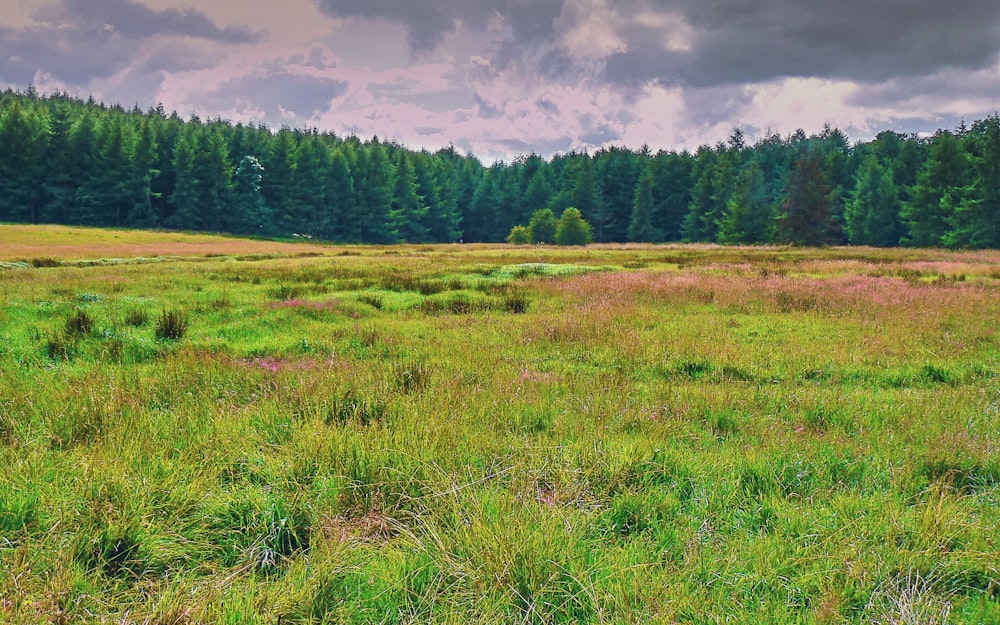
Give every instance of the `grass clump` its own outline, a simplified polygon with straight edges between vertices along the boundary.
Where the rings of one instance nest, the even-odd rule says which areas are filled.
[[[164,310],[156,323],[155,334],[156,338],[163,340],[175,341],[183,338],[188,329],[188,321],[186,316],[183,312],[176,310]]]
[[[95,327],[94,319],[84,310],[78,309],[70,316],[66,320],[64,326],[65,334],[69,337],[82,337],[91,334]]]
[[[130,308],[125,312],[123,320],[125,325],[133,327],[141,327],[146,325],[149,321],[149,313],[143,309],[137,308]]]
[[[1000,282],[987,278],[1000,264],[998,252],[643,245],[566,248],[502,245],[347,247],[348,257],[306,258],[266,242],[219,240],[190,258],[189,234],[117,234],[120,240],[160,238],[163,262],[76,262],[131,257],[110,237],[99,247],[38,247],[5,253],[12,259],[59,255],[60,267],[0,271],[0,617],[3,623],[529,623],[760,623],[816,625],[924,622],[970,625],[1000,621],[996,512],[1000,499],[1000,397],[996,393]],[[968,280],[936,283],[933,276],[962,274]],[[336,289],[337,298],[312,297]]]

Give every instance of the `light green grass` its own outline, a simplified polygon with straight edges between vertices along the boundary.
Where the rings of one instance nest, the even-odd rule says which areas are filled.
[[[1000,621],[1000,459],[1000,254],[904,250],[615,246],[569,249],[486,246],[318,248],[316,256],[181,258],[155,264],[61,264],[0,269],[0,603],[0,623],[131,623],[990,623]],[[179,339],[157,331],[166,312],[186,322]]]

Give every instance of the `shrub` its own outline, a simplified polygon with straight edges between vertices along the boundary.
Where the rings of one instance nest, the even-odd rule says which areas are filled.
[[[296,285],[290,285],[282,284],[269,288],[267,291],[268,296],[272,299],[281,301],[285,301],[297,298],[303,295],[303,288]]]
[[[506,240],[509,244],[518,245],[527,245],[532,243],[531,231],[526,227],[522,225],[516,225],[511,230]]]
[[[168,311],[164,310],[159,319],[156,326],[155,334],[158,339],[169,340],[180,340],[185,334],[188,327],[188,323],[184,314],[178,311]]]
[[[545,208],[534,211],[528,227],[532,243],[536,243],[549,244],[555,241],[558,220],[551,209]]]
[[[591,225],[583,218],[579,210],[574,207],[568,207],[563,212],[558,223],[555,234],[555,242],[559,245],[587,245],[593,240],[592,229]]]

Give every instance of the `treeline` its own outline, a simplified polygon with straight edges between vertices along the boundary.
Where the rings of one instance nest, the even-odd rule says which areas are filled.
[[[183,119],[160,106],[145,111],[81,100],[62,94],[9,91],[0,94],[0,221],[211,231],[264,236],[306,235],[329,241],[366,243],[504,241],[515,226],[528,224],[540,208],[559,214],[575,206],[592,228],[594,241],[763,243],[896,245],[1000,248],[1000,118],[995,116],[925,138],[885,131],[870,142],[851,144],[842,131],[827,127],[817,134],[768,135],[750,146],[738,129],[726,141],[691,153],[607,148],[592,154],[570,153],[546,160],[534,154],[489,166],[449,148],[434,152],[410,150],[396,143],[310,130],[272,129],[220,120]]]

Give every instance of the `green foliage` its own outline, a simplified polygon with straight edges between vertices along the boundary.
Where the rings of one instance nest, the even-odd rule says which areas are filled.
[[[840,241],[840,230],[836,219],[837,209],[837,191],[832,187],[827,173],[822,164],[822,154],[816,150],[809,150],[798,162],[789,183],[787,195],[779,213],[776,236],[778,240],[792,244],[813,246],[834,244]]]
[[[533,243],[530,229],[522,225],[518,225],[513,227],[507,237],[506,241],[513,245],[527,245]]]
[[[687,246],[512,247],[508,245],[327,247],[321,257],[298,256],[299,245],[165,233],[3,226],[6,258],[51,258],[0,271],[0,621],[201,623],[446,622],[630,623],[671,622],[863,623],[900,621],[907,615],[961,625],[995,621],[997,547],[992,534],[1000,482],[996,395],[997,251]],[[156,339],[160,310],[197,313],[197,328],[177,343]],[[161,262],[97,262],[93,250],[113,256],[134,245],[165,246]],[[169,254],[198,241],[209,255]],[[61,346],[45,354],[50,331]]]
[[[959,140],[950,131],[940,131],[935,136],[928,150],[928,158],[917,176],[915,185],[909,190],[910,198],[901,208],[901,216],[907,226],[909,232],[906,242],[911,245],[925,247],[941,246],[949,228],[949,221],[952,217],[955,198],[967,184],[967,164],[962,154]]]
[[[591,226],[582,216],[579,210],[573,206],[565,209],[559,219],[556,230],[554,240],[557,245],[587,245],[593,241],[593,230]]]
[[[533,211],[546,207],[553,212],[552,223],[539,228],[535,241],[554,242],[556,216],[569,207],[578,208],[598,242],[647,241],[751,242],[840,243],[849,240],[873,244],[997,248],[995,169],[999,160],[992,117],[953,132],[941,131],[929,140],[887,131],[870,141],[852,145],[842,131],[828,126],[812,136],[801,130],[785,138],[769,132],[752,145],[738,128],[725,143],[700,147],[696,153],[603,148],[592,155],[574,152],[546,159],[533,154],[484,167],[475,157],[459,155],[454,148],[416,152],[391,142],[285,128],[278,131],[217,120],[183,119],[158,107],[145,112],[77,100],[63,94],[6,91],[0,98],[0,221],[215,231],[266,237],[300,235],[336,242],[500,242],[516,224],[530,223]],[[821,181],[829,201],[808,193],[806,180]],[[780,208],[777,222],[768,222],[768,213]],[[799,225],[810,226],[800,238]]]
[[[1000,117],[996,115],[974,124],[965,138],[966,149],[970,163],[969,168],[973,184],[962,192],[960,200],[953,196],[947,196],[950,203],[947,220],[951,228],[942,238],[942,242],[949,247],[1000,249]]]
[[[654,178],[652,165],[646,167],[639,179],[635,192],[631,217],[628,228],[628,240],[635,242],[655,242],[661,240],[663,235],[654,224],[655,208],[653,194]]]
[[[535,211],[532,216],[528,227],[532,243],[550,244],[555,242],[555,237],[558,224],[558,220],[552,210],[548,208],[543,208]]]
[[[885,247],[898,245],[903,237],[903,232],[899,216],[900,210],[899,193],[893,179],[891,169],[884,168],[875,154],[870,154],[863,163],[857,177],[857,182],[853,196],[845,208],[845,222],[844,226],[850,242],[856,244]]]
[[[756,244],[770,242],[773,235],[774,225],[774,211],[769,199],[764,182],[763,172],[757,163],[749,163],[739,174],[734,185],[734,190],[719,225],[718,239],[720,243],[743,244]]]

